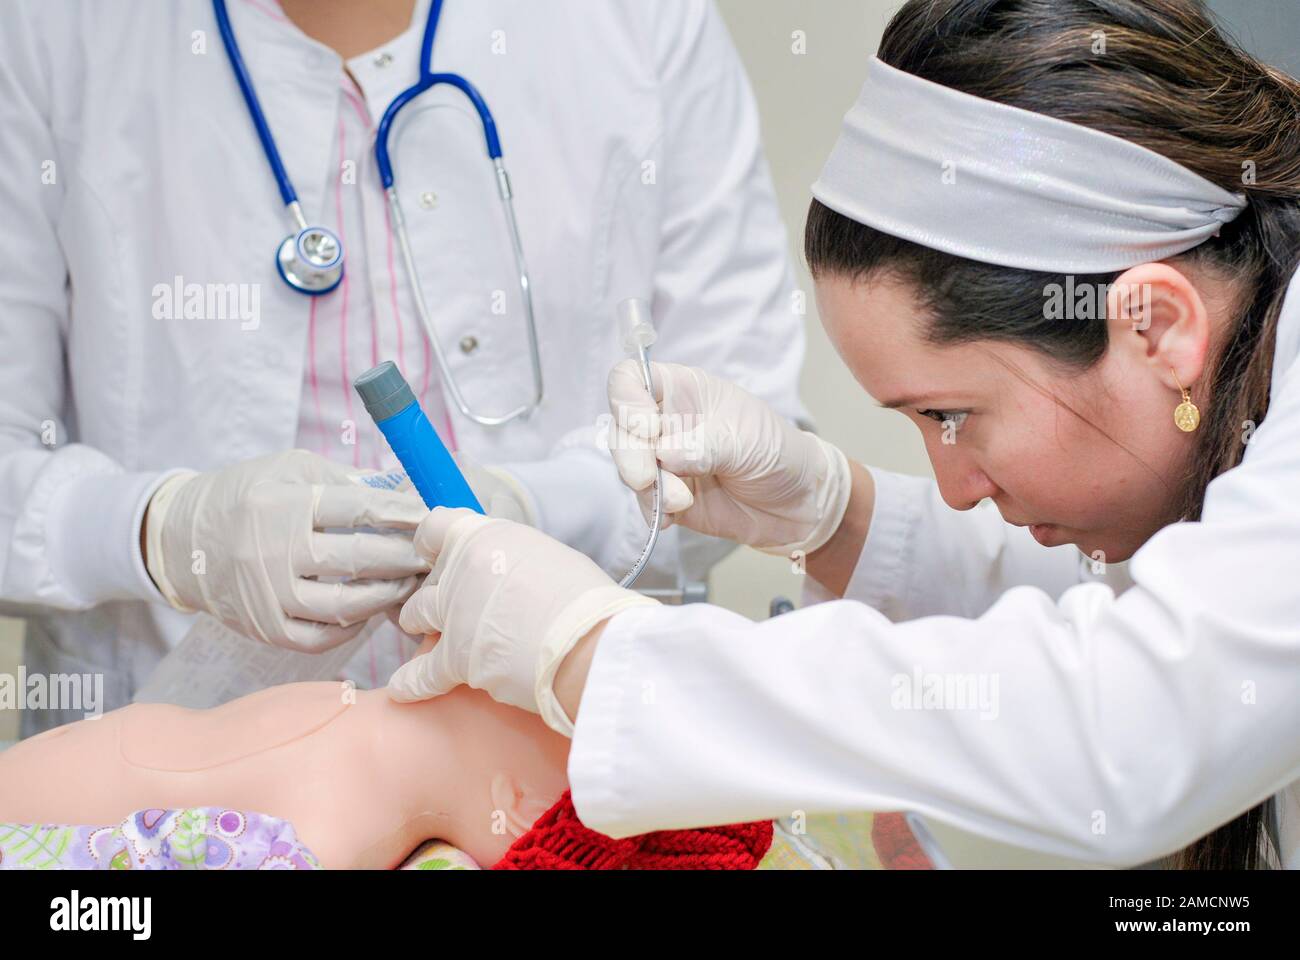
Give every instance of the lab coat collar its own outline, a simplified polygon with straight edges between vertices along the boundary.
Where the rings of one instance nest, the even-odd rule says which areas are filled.
[[[431,0],[416,0],[410,24],[404,32],[390,41],[346,61],[346,68],[363,94],[373,125],[377,125],[387,107],[398,94],[416,83],[419,77],[420,49]],[[435,58],[438,45],[435,41]],[[444,10],[443,23],[447,19]]]
[[[432,0],[415,0],[410,21],[402,33],[390,40],[345,61],[331,48],[308,36],[288,17],[275,0],[243,0],[242,6],[249,18],[259,20],[272,72],[282,63],[304,64],[308,70],[306,77],[314,86],[327,74],[339,76],[340,82],[348,83],[340,74],[345,68],[362,92],[371,116],[372,124],[377,124],[387,106],[398,94],[418,81],[420,48]],[[260,91],[260,80],[255,76],[254,81]]]

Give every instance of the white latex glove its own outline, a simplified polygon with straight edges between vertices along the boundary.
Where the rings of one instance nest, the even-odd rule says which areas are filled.
[[[608,382],[611,452],[623,481],[637,493],[644,513],[649,516],[656,459],[662,470],[665,527],[674,521],[706,535],[726,538],[773,554],[809,553],[823,545],[841,524],[852,484],[848,462],[841,450],[794,425],[744,389],[699,369],[676,364],[652,363],[653,400],[644,388],[637,361],[625,360],[612,369]]]
[[[502,468],[484,467],[471,456],[461,451],[453,452],[453,458],[469,486],[488,516],[527,524],[534,527],[538,525],[533,499],[521,482],[512,474]],[[413,482],[407,477],[395,489],[419,497]],[[400,608],[391,606],[386,612],[389,620],[400,629],[399,615]]]
[[[485,517],[470,510],[437,508],[421,524],[414,539],[417,551],[435,565],[425,584],[406,603],[399,618],[402,629],[411,634],[442,634],[431,651],[404,664],[389,681],[390,696],[399,701],[424,700],[465,684],[485,691],[498,701],[540,714],[549,727],[571,737],[574,725],[555,698],[552,687],[558,667],[577,642],[603,620],[627,608],[656,601],[616,585],[591,559],[533,528],[513,522]]]
[[[321,652],[353,638],[372,616],[400,603],[415,589],[428,565],[414,552],[411,533],[428,512],[418,496],[353,483],[350,470],[306,451],[297,450],[250,460],[212,473],[185,473],[165,481],[149,501],[145,530],[147,569],[170,605],[185,612],[205,611],[241,633],[274,645],[301,651]],[[322,532],[329,528],[379,527],[399,532]],[[320,578],[347,578],[330,583]]]

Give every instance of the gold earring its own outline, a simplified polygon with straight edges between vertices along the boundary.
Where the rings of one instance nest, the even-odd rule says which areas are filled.
[[[1173,416],[1175,424],[1179,430],[1188,433],[1195,431],[1198,427],[1200,422],[1200,411],[1192,401],[1189,391],[1180,384],[1175,371],[1171,369],[1175,382],[1182,395],[1182,401],[1176,408]]]

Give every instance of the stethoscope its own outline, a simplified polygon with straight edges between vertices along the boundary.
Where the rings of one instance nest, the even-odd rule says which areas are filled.
[[[431,57],[443,0],[432,0],[421,47],[418,82],[398,95],[387,107],[378,126],[375,147],[377,165],[418,312],[429,339],[443,380],[461,414],[482,426],[499,426],[532,413],[543,400],[542,370],[529,278],[513,205],[511,185],[504,163],[494,118],[479,91],[460,74],[431,72]],[[481,120],[488,156],[494,166],[498,191],[510,234],[525,314],[533,381],[533,398],[502,415],[490,416],[475,413],[467,403],[450,368],[427,305],[416,269],[398,194],[394,187],[393,169],[388,150],[388,136],[397,112],[421,93],[443,83],[457,88],[470,100]],[[300,293],[317,296],[331,292],[343,280],[344,252],[339,236],[323,226],[308,224],[257,97],[230,24],[225,0],[213,0],[213,9],[225,49],[294,229],[277,247],[276,268],[286,284]]]

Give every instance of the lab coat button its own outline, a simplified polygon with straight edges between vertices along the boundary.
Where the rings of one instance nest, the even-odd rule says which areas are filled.
[[[420,196],[420,204],[424,209],[429,210],[436,208],[438,201],[437,195],[430,191],[425,191]]]
[[[385,52],[376,56],[374,60],[375,67],[386,68],[393,62],[393,58],[391,54]]]
[[[471,335],[468,335],[461,338],[459,345],[462,352],[467,355],[472,354],[478,347],[478,343],[477,338]]]

